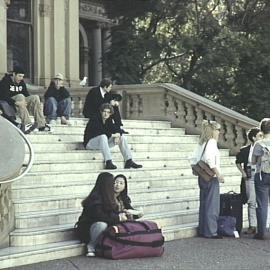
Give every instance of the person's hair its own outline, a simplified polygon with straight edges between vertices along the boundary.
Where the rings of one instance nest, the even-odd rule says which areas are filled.
[[[20,66],[14,66],[13,71],[15,74],[15,75],[18,74],[25,74],[25,73],[24,69]]]
[[[126,176],[122,174],[119,174],[114,177],[114,181],[118,178],[122,178],[124,180],[125,184],[125,189],[121,192],[119,196],[122,201],[123,201],[124,205],[129,204],[130,204],[131,201],[128,195],[128,189],[127,180]]]
[[[112,85],[112,81],[109,79],[105,78],[103,79],[102,79],[99,86],[102,88],[107,87],[111,85]]]
[[[106,109],[110,110],[111,115],[114,114],[114,110],[113,106],[108,103],[103,103],[100,107],[100,111],[101,113]]]
[[[247,133],[247,135],[248,139],[252,142],[254,142],[254,141],[253,137],[257,137],[256,136],[260,131],[261,130],[257,127],[252,127],[254,128],[249,129]]]
[[[260,123],[260,130],[265,134],[269,134],[270,132],[270,118],[263,118]]]
[[[91,203],[100,203],[102,204],[104,209],[108,211],[115,210],[118,208],[114,195],[114,178],[112,174],[107,172],[103,172],[98,175],[96,182],[94,187],[87,197],[81,203],[83,207]]]
[[[205,142],[212,138],[213,138],[213,134],[214,130],[220,129],[221,127],[219,123],[215,121],[211,120],[203,120],[202,123],[202,129],[199,141],[199,145],[200,143],[201,145]]]

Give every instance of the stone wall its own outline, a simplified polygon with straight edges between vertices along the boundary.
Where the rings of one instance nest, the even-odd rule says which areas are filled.
[[[9,234],[14,228],[14,207],[11,198],[11,184],[1,184],[0,189],[0,248],[9,246]]]

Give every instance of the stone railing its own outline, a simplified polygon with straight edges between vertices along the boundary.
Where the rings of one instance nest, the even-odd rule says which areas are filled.
[[[1,184],[0,187],[0,248],[6,247],[9,246],[9,234],[14,228],[14,206],[11,199],[11,185],[12,184],[9,183],[5,184]]]
[[[182,88],[172,84],[164,83],[166,84],[138,85],[117,85],[113,87],[113,90],[123,95],[123,100],[121,109],[123,119],[151,120],[166,120],[171,122],[173,127],[182,127],[186,129],[187,134],[200,134],[202,119],[215,120],[221,124],[221,131],[219,145],[224,148],[229,148],[233,155],[243,145],[247,143],[246,135],[246,131],[253,126],[257,126],[258,122],[216,103]],[[76,89],[69,89],[72,96],[72,100],[73,116],[78,117],[82,117],[82,111],[85,98],[89,88],[80,88]],[[44,92],[42,94],[39,89],[38,93],[43,96]]]

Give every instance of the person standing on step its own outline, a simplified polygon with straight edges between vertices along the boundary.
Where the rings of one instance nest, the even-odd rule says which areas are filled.
[[[255,142],[263,138],[263,134],[258,127],[255,127],[250,129],[247,133],[248,138],[251,143],[249,145],[242,147],[236,156],[236,165],[242,175],[242,179],[245,183],[247,201],[248,205],[248,215],[249,227],[245,234],[255,234],[256,232],[257,221],[256,216],[256,196],[255,191],[254,178],[256,166],[252,164],[252,155]]]
[[[220,207],[220,191],[219,182],[223,183],[225,178],[221,175],[220,166],[220,153],[217,144],[221,126],[215,121],[203,120],[202,125],[202,130],[197,148],[194,152],[191,164],[194,165],[200,160],[202,160],[209,165],[209,166],[215,173],[214,177],[209,181],[205,180],[199,176],[198,180],[200,191],[199,221],[199,226],[198,231],[200,236],[208,238],[217,239],[223,238],[217,234],[218,226],[217,222],[218,222]]]
[[[252,164],[256,165],[256,170],[254,178],[257,207],[256,209],[257,221],[257,232],[254,236],[254,239],[262,240],[266,240],[267,228],[266,230],[269,203],[270,193],[270,132],[270,118],[263,118],[260,123],[260,129],[264,136],[262,140],[259,140],[255,143],[252,156]]]
[[[56,124],[56,120],[58,116],[59,117],[61,118],[61,124],[66,125],[68,124],[68,120],[71,114],[71,100],[70,95],[67,89],[63,86],[63,82],[64,78],[62,74],[59,73],[55,75],[55,76],[51,82],[44,96],[45,100],[44,113],[47,117],[48,122],[52,125]]]
[[[25,83],[23,79],[24,77],[24,71],[20,66],[15,66],[12,74],[6,74],[3,78],[1,82],[0,99],[7,101],[9,105],[13,106],[17,111],[21,120],[22,124],[27,127],[28,133],[38,128],[39,131],[51,131],[51,127],[46,124],[45,118],[42,109],[42,105],[40,99],[38,95],[30,95],[28,91]],[[32,124],[29,113],[34,114],[34,124]]]
[[[130,198],[128,197],[127,186],[127,178],[123,175],[117,175],[114,179],[113,175],[107,172],[104,172],[99,174],[94,187],[90,193],[82,202],[83,211],[76,224],[75,225],[75,229],[79,238],[82,242],[87,244],[87,251],[86,256],[93,257],[95,256],[96,247],[100,234],[109,226],[122,222],[138,218],[140,216],[133,216],[128,211],[132,209]]]
[[[124,131],[122,128],[123,125],[119,109],[119,103],[122,99],[122,96],[119,94],[113,94],[111,93],[112,85],[112,81],[109,79],[104,78],[100,83],[98,87],[91,88],[86,97],[84,106],[83,110],[83,114],[85,117],[90,119],[96,115],[99,114],[99,109],[102,104],[107,103],[111,104],[113,106],[114,110],[113,120],[116,125],[121,129],[123,134],[128,134],[128,132]]]
[[[84,134],[84,145],[86,149],[91,150],[101,150],[105,161],[105,169],[114,169],[118,168],[112,163],[112,156],[109,148],[118,145],[121,152],[124,158],[125,162],[124,168],[142,168],[142,166],[135,163],[132,159],[132,155],[130,150],[128,144],[126,137],[122,134],[122,130],[112,121],[112,116],[114,112],[113,106],[106,103],[101,105],[99,114],[93,117],[91,117],[85,129]]]

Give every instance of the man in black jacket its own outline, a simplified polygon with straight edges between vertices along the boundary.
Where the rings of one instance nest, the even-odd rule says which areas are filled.
[[[83,114],[86,118],[90,118],[98,114],[99,114],[99,110],[101,105],[105,103],[108,103],[112,105],[114,110],[114,113],[112,117],[115,124],[121,128],[123,125],[121,118],[121,116],[119,110],[119,103],[122,99],[122,96],[119,94],[112,94],[111,92],[112,84],[111,80],[107,79],[103,79],[100,83],[100,85],[91,89],[90,90],[87,95],[86,98],[83,110]],[[122,133],[128,133],[123,130]]]
[[[110,148],[116,145],[118,145],[123,156],[125,161],[125,168],[141,168],[142,166],[135,163],[132,159],[132,155],[128,145],[126,137],[122,134],[122,130],[113,122],[111,117],[113,114],[113,108],[110,104],[106,103],[101,105],[99,114],[91,117],[86,127],[84,134],[84,145],[86,149],[93,150],[101,150],[105,161],[105,169],[114,169],[118,168],[112,163],[112,158]]]
[[[41,104],[40,99],[38,95],[31,95],[28,93],[26,85],[23,79],[24,77],[24,70],[18,66],[14,67],[13,74],[6,74],[3,78],[1,82],[0,96],[0,100],[4,100],[10,105],[14,107],[17,111],[21,119],[23,125],[27,126],[30,125],[29,132],[30,132],[37,128],[41,131],[51,131],[51,128],[46,123]],[[34,115],[35,122],[36,123],[32,124],[30,119],[29,112]]]
[[[249,234],[256,234],[256,200],[254,180],[255,168],[256,166],[252,165],[251,160],[253,150],[255,142],[261,139],[263,135],[259,128],[255,127],[249,130],[247,134],[248,138],[251,143],[248,145],[241,148],[239,153],[236,156],[236,165],[242,175],[242,179],[245,183],[247,200],[248,206],[248,213],[249,227],[246,233]]]

